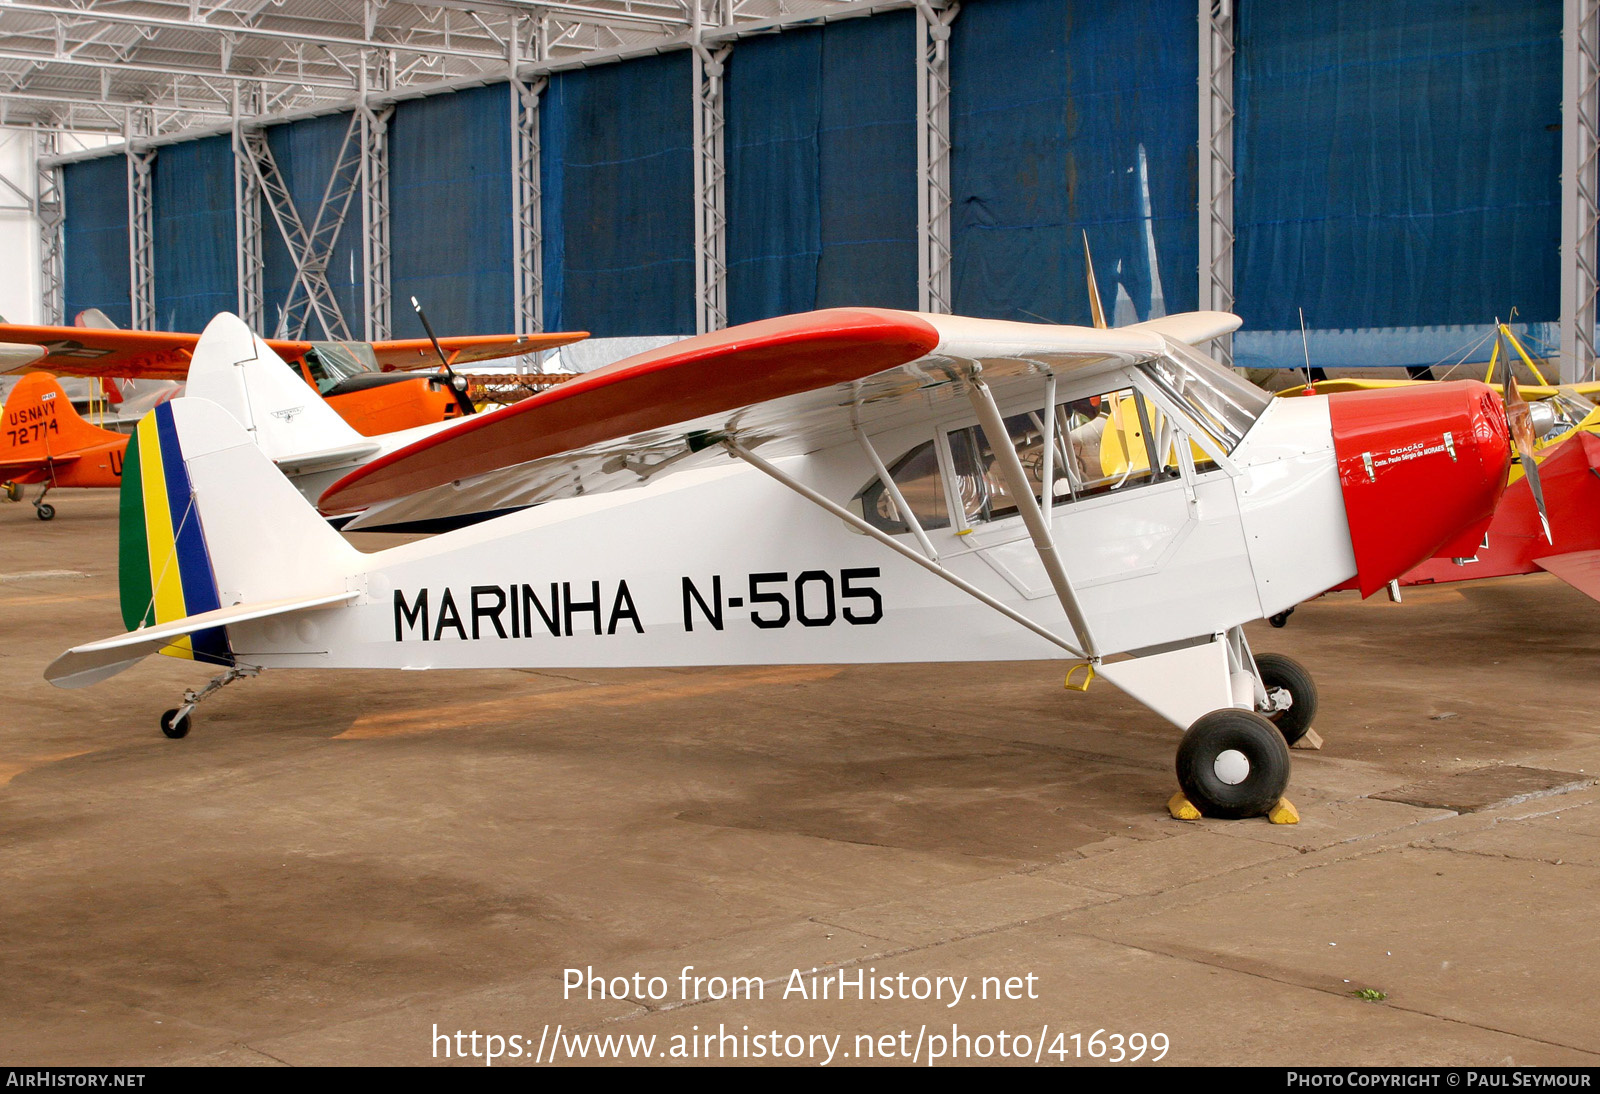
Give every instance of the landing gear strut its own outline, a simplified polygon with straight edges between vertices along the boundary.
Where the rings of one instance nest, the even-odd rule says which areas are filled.
[[[42,521],[49,521],[57,514],[52,504],[46,503],[44,499],[52,487],[47,484],[33,503],[35,507],[38,519]]]
[[[167,711],[160,717],[160,727],[163,734],[170,739],[180,739],[187,736],[192,724],[191,713],[205,698],[235,680],[259,675],[261,670],[256,666],[235,666],[214,678],[198,691],[191,689],[185,691],[181,706]]]

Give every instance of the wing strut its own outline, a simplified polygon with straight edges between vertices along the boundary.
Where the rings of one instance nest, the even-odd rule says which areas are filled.
[[[998,408],[988,387],[977,374],[976,366],[968,394],[986,435],[992,452],[1059,600],[1088,659],[1092,660],[1098,657],[1088,624],[1055,546],[1049,525],[1039,506]]]
[[[899,514],[914,534],[929,559],[937,563],[939,557],[937,551],[875,448],[860,427],[859,420],[853,423],[856,438],[891,497]]]
[[[722,443],[730,453],[820,507],[838,517],[857,530],[871,537],[971,596],[1076,657],[1085,659],[1088,655],[1048,629],[962,579],[943,566],[906,546],[850,511],[808,487],[731,439],[724,439]]]

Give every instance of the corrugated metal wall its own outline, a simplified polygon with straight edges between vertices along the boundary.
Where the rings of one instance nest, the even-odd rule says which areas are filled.
[[[1237,66],[1237,301],[1247,327],[1236,344],[1244,362],[1298,363],[1298,308],[1305,307],[1315,357],[1339,329],[1371,334],[1336,343],[1352,363],[1428,363],[1443,340],[1515,308],[1536,323],[1557,317],[1561,0],[1336,0],[1312,6],[1240,0]],[[968,0],[952,26],[954,296],[960,313],[1078,323],[1088,320],[1080,232],[1088,229],[1101,288],[1122,321],[1196,306],[1197,21],[1195,0]],[[741,40],[732,51],[726,81],[729,302],[733,322],[845,303],[916,306],[915,20],[909,11]],[[689,333],[695,326],[691,58],[681,51],[553,76],[542,103],[546,325],[609,335]],[[495,331],[512,325],[511,151],[507,89],[498,85],[399,104],[391,133],[395,331],[415,334],[407,296],[417,294],[442,332]],[[157,314],[163,324],[198,327],[212,308],[233,306],[227,144],[219,139],[159,151],[156,170]],[[91,305],[127,321],[127,213],[123,159],[111,157],[66,168],[66,295],[69,313]],[[347,114],[274,127],[269,138],[304,217],[314,216],[347,123]],[[360,202],[354,203],[328,273],[353,331],[360,332]],[[293,272],[275,226],[265,212],[268,327],[275,326]]]

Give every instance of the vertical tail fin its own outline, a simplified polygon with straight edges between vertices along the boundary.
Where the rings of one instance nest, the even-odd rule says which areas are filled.
[[[120,439],[120,435],[97,427],[80,416],[55,377],[47,372],[28,373],[17,382],[4,406],[3,430],[0,434],[0,464],[44,463],[49,460],[60,460],[84,449]]]
[[[184,398],[161,405],[141,420],[128,447],[122,485],[119,566],[121,608],[127,629],[168,623],[222,607],[282,599],[342,586],[344,574],[356,571],[356,553],[298,493],[226,411],[204,400]],[[234,663],[225,628],[197,632],[162,652],[219,664]]]
[[[221,312],[207,326],[195,348],[188,372],[186,396],[212,401],[225,409],[251,434],[256,444],[275,462],[298,462],[307,456],[325,454],[330,458],[355,452],[369,454],[379,447],[357,432],[236,315]]]

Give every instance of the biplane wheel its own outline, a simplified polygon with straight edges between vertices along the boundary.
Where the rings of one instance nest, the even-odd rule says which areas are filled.
[[[14,502],[20,501],[22,494],[22,489],[20,485],[15,482],[8,481],[3,484],[4,494],[7,501]]]
[[[49,521],[56,515],[56,511],[52,505],[48,503],[40,503],[36,508],[36,516],[42,521]]]
[[[1281,688],[1289,692],[1293,701],[1288,710],[1263,715],[1277,727],[1288,745],[1292,745],[1299,741],[1311,727],[1318,707],[1317,689],[1310,673],[1298,662],[1284,655],[1266,652],[1255,658],[1256,666],[1265,687],[1269,690]]]
[[[1281,629],[1286,626],[1289,618],[1293,613],[1295,609],[1292,607],[1268,617],[1268,622],[1275,628]]]
[[[1278,729],[1259,713],[1233,708],[1211,711],[1195,721],[1186,732],[1177,750],[1176,765],[1178,780],[1185,796],[1205,817],[1235,819],[1264,815],[1281,799],[1289,781],[1290,757],[1287,744]]]
[[[187,735],[191,727],[191,717],[187,713],[181,718],[174,717],[180,712],[175,708],[167,711],[161,716],[160,723],[161,730],[166,737],[173,739],[181,739]]]

